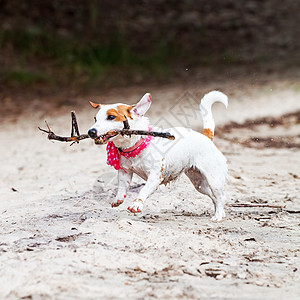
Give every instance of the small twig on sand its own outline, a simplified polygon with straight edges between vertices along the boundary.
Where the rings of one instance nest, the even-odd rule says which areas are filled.
[[[238,204],[228,204],[228,206],[233,207],[258,207],[275,208],[285,208],[285,206],[279,205],[263,204],[257,204],[245,203],[242,203]]]
[[[55,140],[63,142],[70,142],[75,143],[79,143],[79,141],[85,139],[90,138],[88,134],[84,134],[80,135],[77,121],[76,116],[74,111],[71,112],[72,122],[71,137],[65,137],[56,135],[52,130],[46,120],[45,122],[48,130],[43,129],[39,127],[37,128],[40,130],[48,134],[48,139],[51,140]],[[168,138],[166,139],[174,140],[175,138],[174,136],[167,132],[166,133],[162,132],[157,132],[142,130],[131,130],[128,121],[126,117],[124,118],[126,118],[124,122],[124,129],[120,130],[114,130],[109,132],[109,134],[118,134],[130,136],[133,135],[147,135],[157,137]]]
[[[296,214],[300,213],[300,210],[284,210],[287,212],[291,214]]]

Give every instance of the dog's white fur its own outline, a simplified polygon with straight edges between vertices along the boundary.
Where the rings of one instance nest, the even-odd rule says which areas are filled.
[[[127,209],[132,212],[138,212],[142,210],[144,201],[157,189],[160,184],[165,184],[177,178],[180,174],[185,173],[193,184],[197,191],[208,196],[212,199],[215,208],[215,212],[212,220],[220,221],[225,216],[224,207],[225,199],[224,188],[227,172],[227,166],[226,159],[207,136],[188,128],[180,127],[163,130],[175,136],[175,141],[158,138],[153,138],[148,147],[141,152],[138,156],[128,159],[120,155],[120,166],[123,168],[118,171],[118,178],[119,182],[117,195],[111,206],[117,206],[124,201],[134,172],[146,181],[145,185],[140,191],[137,197]],[[210,130],[213,134],[215,125],[211,110],[212,103],[221,102],[227,107],[228,103],[227,96],[219,91],[212,91],[204,96],[200,104],[200,110],[203,120],[203,127]],[[144,116],[151,104],[151,96],[147,93],[131,110],[132,119],[128,119],[131,130],[132,129],[148,130],[149,120]],[[107,133],[108,131],[123,128],[123,123],[112,120],[107,120],[107,111],[110,109],[117,109],[120,103],[116,104],[101,106],[96,116],[96,122],[91,129],[96,129],[98,137]],[[127,137],[119,135],[110,139],[112,140],[116,147],[125,149],[134,146],[141,136],[135,136]]]

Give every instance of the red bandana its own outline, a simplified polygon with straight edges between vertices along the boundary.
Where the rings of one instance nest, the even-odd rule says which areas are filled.
[[[126,159],[135,157],[141,153],[141,151],[148,147],[153,137],[154,136],[147,136],[146,138],[142,138],[133,146],[129,148],[120,150],[117,149],[113,142],[108,142],[106,150],[107,152],[107,164],[114,167],[117,170],[121,169],[119,161],[120,159],[120,155],[124,156]],[[151,130],[150,127],[149,130]]]

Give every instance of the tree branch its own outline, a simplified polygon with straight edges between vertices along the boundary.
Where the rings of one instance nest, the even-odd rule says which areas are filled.
[[[48,134],[48,139],[51,140],[55,140],[63,142],[72,142],[71,146],[74,143],[79,143],[80,140],[84,140],[85,139],[90,138],[88,134],[84,134],[80,135],[76,115],[74,111],[71,111],[72,124],[71,133],[71,137],[67,137],[56,135],[48,124],[46,120],[45,122],[47,127],[47,130],[38,127],[39,130]],[[176,139],[175,138],[174,136],[167,132],[166,133],[162,132],[157,132],[142,130],[131,130],[128,121],[126,117],[124,118],[126,118],[124,122],[124,129],[120,130],[114,130],[109,132],[109,134],[121,134],[122,136],[127,135],[127,136],[136,135],[147,135],[157,137],[166,138],[172,140]],[[95,141],[100,138],[96,138]]]

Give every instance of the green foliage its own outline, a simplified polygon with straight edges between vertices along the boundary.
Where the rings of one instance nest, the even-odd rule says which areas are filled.
[[[45,82],[49,80],[47,78],[44,74],[23,70],[17,70],[15,71],[5,71],[7,72],[2,71],[1,74],[5,83],[16,83],[28,85]]]
[[[56,69],[60,69],[68,74],[72,74],[76,77],[84,77],[86,82],[97,80],[103,78],[108,70],[117,68],[125,70],[130,73],[130,70],[136,70],[140,67],[148,72],[149,70],[159,77],[164,76],[168,73],[168,62],[172,56],[176,55],[175,47],[173,47],[164,40],[160,40],[149,53],[137,53],[131,49],[125,36],[119,32],[112,33],[109,42],[103,43],[100,41],[92,43],[85,42],[81,39],[74,39],[67,37],[63,38],[55,34],[47,34],[36,27],[29,30],[9,31],[4,31],[0,32],[0,46],[2,49],[6,47],[12,48],[15,53],[16,60],[12,69],[17,71],[7,71],[5,75],[6,81],[21,82],[19,83],[29,84],[47,79],[47,74],[42,75],[42,73],[47,71],[39,70],[36,72],[25,71],[32,62],[50,62]]]
[[[52,59],[67,64],[77,63],[83,66],[90,66],[96,63],[104,65],[113,65],[138,64],[145,61],[144,55],[132,52],[125,38],[119,33],[114,33],[107,44],[102,44],[101,42],[87,43],[80,39],[76,40],[67,37],[65,38],[52,34],[47,34],[37,29],[32,29],[25,31],[8,31],[0,32],[0,46],[3,47],[9,43],[16,50],[20,52],[27,58],[34,58]],[[150,55],[149,60],[161,63],[168,57],[167,45],[163,42],[159,42],[153,54]]]
[[[16,82],[28,85],[41,82],[48,82],[63,84],[72,83],[76,81],[85,84],[91,84],[103,81],[118,83],[123,80],[119,77],[132,78],[140,78],[136,81],[152,79],[163,80],[170,77],[170,71],[179,61],[186,65],[213,64],[217,61],[229,64],[234,62],[233,55],[227,52],[218,59],[209,53],[191,54],[184,51],[176,41],[177,37],[172,35],[162,36],[157,36],[144,51],[132,48],[128,37],[120,31],[115,30],[109,33],[109,38],[104,42],[99,38],[84,37],[80,36],[76,37],[64,36],[42,30],[41,27],[34,27],[21,30],[7,31],[0,31],[0,49],[12,49],[15,60],[6,71],[2,69],[0,76],[7,82]],[[98,17],[93,15],[91,22]]]

